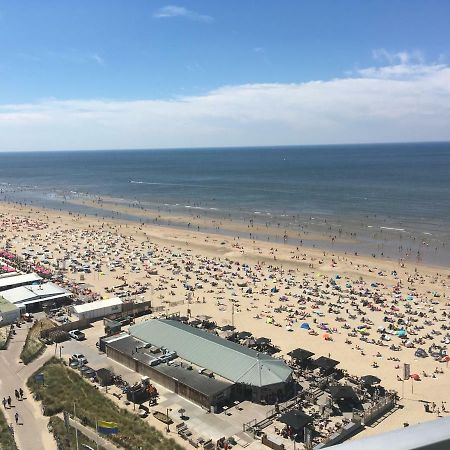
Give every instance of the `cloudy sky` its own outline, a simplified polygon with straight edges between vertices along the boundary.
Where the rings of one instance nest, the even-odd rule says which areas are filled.
[[[0,1],[0,150],[41,150],[319,144],[450,140],[450,50],[450,1],[424,0],[362,2],[358,0],[300,1],[253,0],[199,1],[168,3],[155,0],[37,1]]]

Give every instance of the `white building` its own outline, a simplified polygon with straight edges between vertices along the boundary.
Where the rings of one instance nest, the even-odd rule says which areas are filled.
[[[15,288],[17,287],[30,285],[33,283],[38,283],[42,282],[42,278],[38,275],[34,273],[28,274],[17,274],[13,276],[9,276],[0,278],[0,291],[3,291]]]
[[[113,314],[122,312],[122,300],[118,297],[113,298],[104,300],[99,300],[94,302],[81,304],[82,305],[75,305],[72,307],[75,315],[77,316],[78,320],[87,319],[93,320],[107,316]]]
[[[1,294],[5,300],[15,305],[20,309],[30,311],[38,309],[45,303],[53,303],[56,301],[61,302],[66,299],[70,298],[73,294],[53,283],[44,283],[37,285],[31,285],[18,287],[2,291]]]

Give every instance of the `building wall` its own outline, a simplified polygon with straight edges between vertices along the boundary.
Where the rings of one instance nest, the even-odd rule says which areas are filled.
[[[224,403],[231,397],[232,391],[231,387],[216,397],[210,397],[207,395],[199,392],[186,385],[181,382],[170,377],[150,366],[139,361],[134,360],[131,356],[122,353],[106,345],[106,352],[107,356],[123,365],[144,376],[148,376],[153,381],[189,400],[209,410],[212,405],[216,405],[218,403]]]
[[[0,320],[0,326],[4,326],[10,324],[14,322],[20,318],[20,312],[19,308],[14,310],[10,310],[5,312],[0,312],[0,316],[3,320]]]

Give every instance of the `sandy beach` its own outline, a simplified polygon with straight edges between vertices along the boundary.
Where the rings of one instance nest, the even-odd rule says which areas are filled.
[[[282,357],[297,346],[339,360],[341,368],[356,376],[373,374],[381,378],[383,387],[398,390],[401,407],[375,427],[369,427],[358,437],[401,427],[404,423],[415,424],[450,414],[450,381],[448,363],[415,356],[416,349],[422,348],[428,353],[432,345],[447,347],[447,341],[450,331],[448,316],[450,309],[449,289],[450,268],[435,267],[400,259],[388,259],[322,250],[283,242],[283,233],[273,228],[251,230],[248,224],[234,224],[227,234],[218,234],[223,225],[198,215],[192,218],[190,227],[181,228],[80,215],[3,202],[0,206],[0,247],[10,246],[12,251],[22,255],[25,250],[29,258],[49,267],[61,260],[66,261],[65,278],[77,282],[84,281],[92,292],[107,298],[122,290],[130,297],[151,300],[154,307],[162,312],[198,315],[210,316],[220,325],[233,323],[239,331],[248,331],[257,337],[267,337],[280,348]],[[411,372],[420,375],[420,381],[400,381],[404,362],[411,364]],[[267,235],[282,236],[279,242],[253,239],[250,233],[260,234],[264,231]],[[160,221],[180,221],[186,218],[165,215]],[[435,413],[425,412],[426,403],[435,405]],[[80,272],[75,269],[88,265],[91,273]],[[407,336],[402,339],[398,334],[402,329]],[[309,331],[300,327],[308,322]],[[128,212],[131,208],[123,206],[121,211]],[[314,239],[329,239],[316,235]]]

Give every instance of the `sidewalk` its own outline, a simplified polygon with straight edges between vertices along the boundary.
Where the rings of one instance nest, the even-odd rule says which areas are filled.
[[[34,400],[26,385],[27,378],[48,360],[52,355],[51,349],[47,348],[45,353],[27,366],[20,362],[19,357],[21,351],[29,328],[32,324],[28,324],[16,329],[16,333],[10,341],[8,349],[0,352],[0,400],[11,395],[12,403],[11,409],[4,409],[5,416],[9,424],[13,424],[15,439],[19,450],[30,450],[35,449],[52,450],[56,450],[56,443],[53,437],[47,428],[48,418],[43,416],[41,412],[40,404]],[[21,401],[17,401],[14,395],[14,390],[22,388],[24,392],[24,399]],[[15,426],[15,421],[14,416],[17,411],[19,415],[19,424]]]

